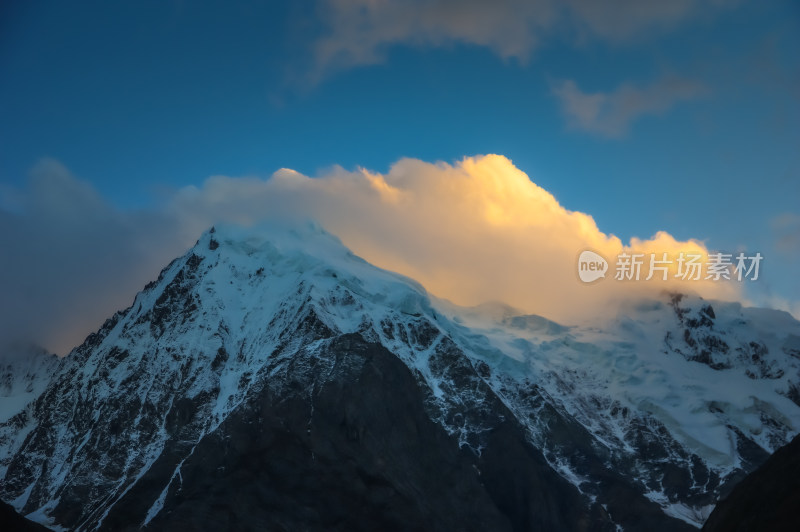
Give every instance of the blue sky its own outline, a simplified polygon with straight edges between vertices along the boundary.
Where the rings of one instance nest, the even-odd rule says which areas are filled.
[[[762,251],[769,272],[760,290],[788,301],[800,300],[796,261],[800,260],[800,39],[800,5],[791,1],[642,2],[610,1],[599,6],[586,0],[518,2],[381,2],[324,0],[297,2],[41,2],[4,3],[0,13],[0,207],[8,212],[23,211],[32,169],[44,158],[56,160],[116,209],[132,212],[154,208],[183,187],[202,184],[211,175],[266,176],[283,167],[314,176],[335,165],[385,172],[402,156],[451,163],[468,155],[502,153],[568,209],[592,214],[601,230],[627,240],[665,230],[679,239],[702,238],[711,249]]]

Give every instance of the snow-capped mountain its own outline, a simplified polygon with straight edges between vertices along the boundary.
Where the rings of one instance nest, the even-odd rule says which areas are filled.
[[[227,227],[207,232],[188,253],[174,261],[123,310],[65,358],[4,376],[6,389],[28,391],[3,395],[0,425],[0,498],[33,520],[66,530],[210,528],[262,529],[607,530],[690,530],[701,525],[718,498],[800,430],[800,324],[787,314],[672,294],[626,307],[592,323],[567,326],[495,304],[466,309],[432,298],[413,280],[370,266],[317,226],[246,229]]]
[[[564,327],[537,316],[519,316],[507,311],[499,316],[494,308],[488,320],[476,312],[451,314],[454,321],[465,324],[477,343],[468,351],[492,367],[492,388],[503,391],[504,399],[519,419],[526,419],[536,447],[542,449],[549,462],[585,493],[602,498],[603,487],[592,480],[592,462],[599,458],[605,465],[644,486],[644,496],[660,505],[666,514],[700,526],[721,494],[788,441],[800,428],[798,382],[800,378],[800,324],[785,312],[744,308],[735,303],[709,302],[676,294],[665,294],[662,301],[645,301],[623,308],[619,313],[582,326]],[[591,434],[589,448],[582,448],[573,434],[560,440],[543,410],[553,409]],[[534,387],[540,397],[530,401],[524,397]]]

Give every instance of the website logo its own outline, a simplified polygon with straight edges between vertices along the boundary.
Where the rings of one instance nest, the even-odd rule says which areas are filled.
[[[601,255],[589,250],[585,250],[580,255],[578,261],[578,275],[581,281],[585,283],[591,283],[601,278],[605,278],[606,273],[608,269],[608,262]]]

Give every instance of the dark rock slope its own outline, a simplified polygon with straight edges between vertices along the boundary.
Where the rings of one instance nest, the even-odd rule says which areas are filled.
[[[196,529],[210,526],[215,529],[343,530],[580,530],[597,529],[604,521],[602,515],[591,516],[577,491],[548,467],[540,454],[526,445],[521,428],[496,416],[493,429],[497,443],[491,443],[480,457],[458,446],[425,412],[425,394],[408,368],[382,346],[365,341],[360,334],[348,334],[333,338],[316,355],[336,370],[336,378],[316,382],[311,394],[291,393],[278,396],[267,386],[252,395],[213,433],[200,442],[182,467],[182,487],[176,483],[167,495],[166,508],[150,524],[157,529]],[[136,520],[122,512],[110,514],[104,525],[112,530]],[[305,375],[298,375],[298,390],[306,390]],[[123,500],[120,509],[132,507]]]
[[[3,530],[15,532],[48,532],[50,529],[27,519],[17,513],[11,505],[4,503],[0,500],[0,522]]]
[[[800,529],[800,435],[787,445],[779,449],[760,467],[735,486],[731,494],[717,505],[704,526],[702,531],[713,532],[748,532],[752,531],[795,532]]]

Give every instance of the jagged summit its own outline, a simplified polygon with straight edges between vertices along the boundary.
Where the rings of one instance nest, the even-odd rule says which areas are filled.
[[[495,304],[466,310],[430,297],[414,280],[374,267],[351,253],[337,238],[315,225],[273,225],[248,228],[221,225],[204,233],[193,248],[170,264],[133,301],[64,359],[41,369],[31,391],[0,426],[0,497],[32,520],[69,529],[279,528],[332,529],[491,529],[680,530],[700,526],[718,497],[800,429],[800,324],[786,316],[729,304],[672,296],[632,305],[596,324],[566,326]]]

